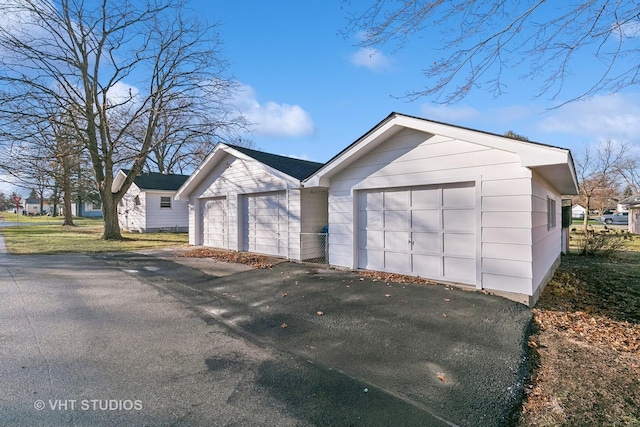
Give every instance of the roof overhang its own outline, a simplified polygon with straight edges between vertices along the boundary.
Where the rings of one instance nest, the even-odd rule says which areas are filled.
[[[333,158],[312,175],[303,181],[304,187],[328,187],[332,176],[338,173],[403,129],[412,129],[432,135],[439,135],[514,153],[520,156],[522,166],[529,168],[537,173],[557,189],[560,193],[568,195],[578,194],[577,178],[570,150],[532,142],[518,140],[506,137],[396,113],[392,113],[375,127]]]
[[[223,143],[218,143],[213,150],[177,191],[174,197],[175,200],[188,200],[191,195],[200,185],[224,160],[229,154],[242,160],[257,162],[266,170],[273,175],[278,177],[287,183],[288,188],[299,188],[301,185],[300,180],[296,179],[253,158]]]

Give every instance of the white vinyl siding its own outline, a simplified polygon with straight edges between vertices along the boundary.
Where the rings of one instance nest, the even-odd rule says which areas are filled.
[[[555,202],[556,207],[561,206],[561,196],[544,180],[535,173],[532,182],[532,197],[534,209],[532,214],[534,219],[532,231],[532,257],[533,261],[532,278],[533,292],[535,292],[541,284],[561,253],[561,215],[561,209],[555,209],[555,227],[549,227],[548,221],[550,213],[548,210],[549,204],[549,199]]]
[[[188,227],[188,202],[184,201],[177,201],[171,200],[171,208],[160,208],[162,197],[173,198],[175,191],[150,190],[143,192],[145,195],[145,205],[146,231],[158,231],[162,230],[179,231],[187,231]]]
[[[165,230],[178,231],[187,231],[189,223],[188,204],[186,201],[177,201],[171,200],[176,192],[172,191],[150,190],[141,190],[136,185],[132,185],[123,198],[118,207],[118,215],[120,227],[124,230],[139,232],[153,232]],[[171,208],[161,208],[161,202],[164,198],[169,198],[171,204]]]

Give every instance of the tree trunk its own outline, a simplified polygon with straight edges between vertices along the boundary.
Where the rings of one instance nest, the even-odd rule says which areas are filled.
[[[65,169],[64,172],[62,186],[64,209],[64,220],[63,225],[73,226],[72,197],[72,187],[70,173],[70,169]]]
[[[586,238],[587,237],[588,229],[588,225],[590,206],[590,197],[589,195],[585,195],[585,202],[586,208],[583,223],[583,229],[585,237]]]
[[[117,211],[117,203],[115,195],[111,193],[110,188],[102,188],[101,193],[102,209],[104,224],[103,240],[122,240],[121,231],[119,225]]]

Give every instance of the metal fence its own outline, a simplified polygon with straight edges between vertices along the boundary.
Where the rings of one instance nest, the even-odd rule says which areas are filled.
[[[328,233],[300,233],[301,260],[305,262],[328,264]]]

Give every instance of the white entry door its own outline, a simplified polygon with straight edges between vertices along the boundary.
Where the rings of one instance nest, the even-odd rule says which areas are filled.
[[[360,191],[358,203],[358,268],[392,272],[442,280],[473,284],[476,280],[476,243],[475,188],[473,182],[467,183]]]
[[[219,198],[204,199],[201,204],[202,208],[202,219],[203,241],[204,246],[220,248],[227,248],[227,226],[226,201],[226,197],[217,197]]]
[[[286,205],[286,191],[249,195],[245,196],[243,220],[243,250],[247,251],[280,256],[287,256],[288,231],[287,227],[288,221]]]

